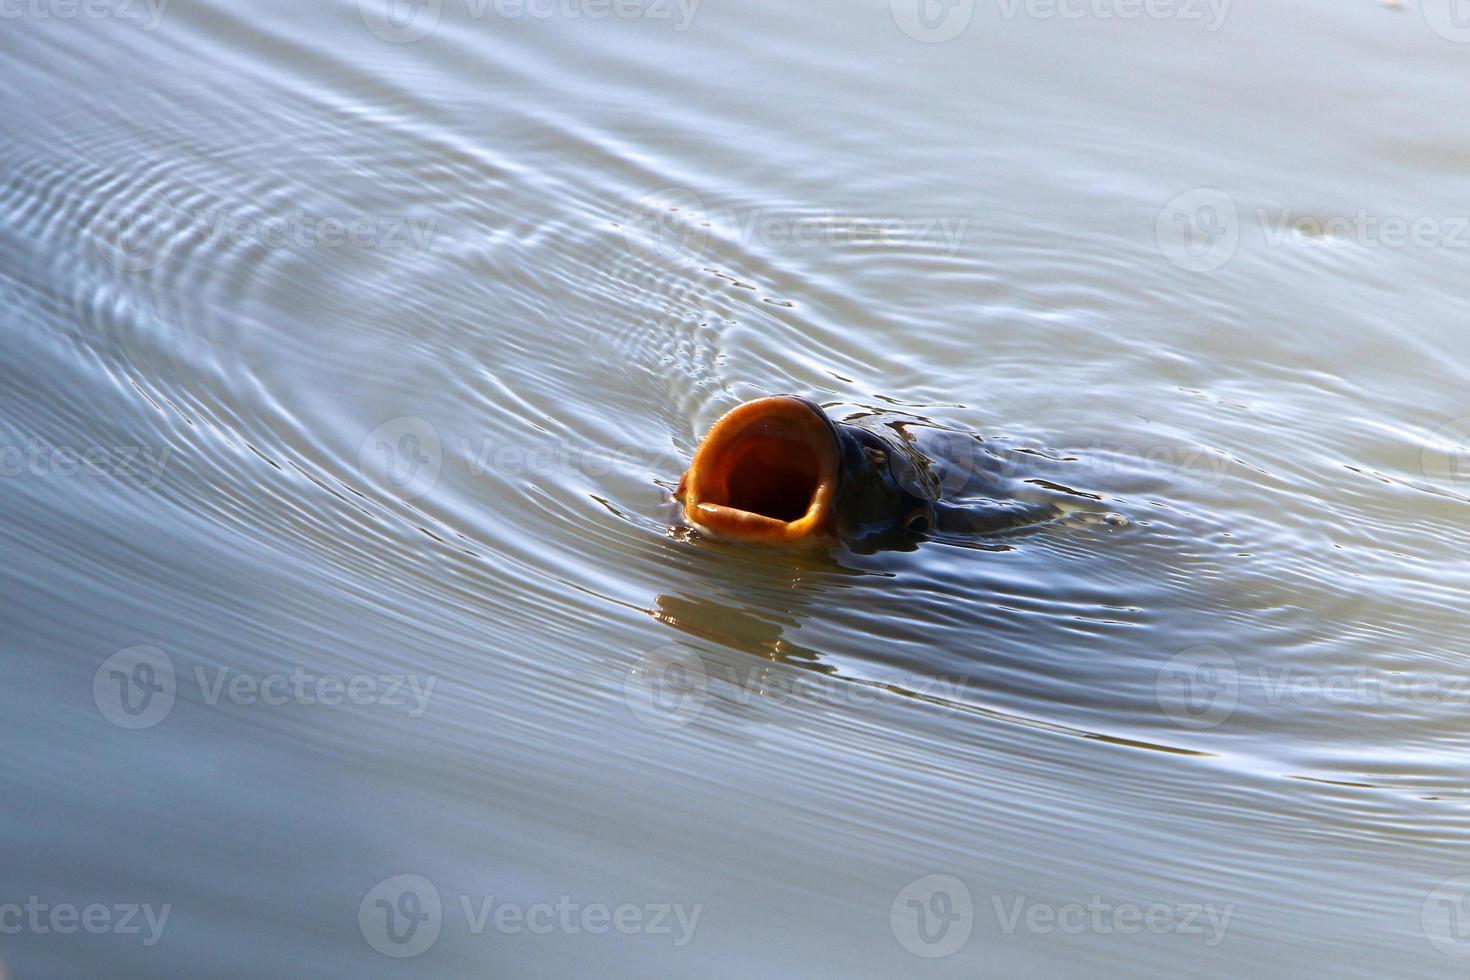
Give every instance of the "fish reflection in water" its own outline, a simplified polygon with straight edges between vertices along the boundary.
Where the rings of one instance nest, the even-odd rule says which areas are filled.
[[[1177,755],[1207,756],[1211,753],[1159,742],[1125,737],[1012,712],[987,705],[977,677],[967,672],[923,676],[897,671],[870,676],[846,672],[824,660],[822,652],[792,641],[785,632],[801,630],[803,613],[829,597],[832,590],[798,575],[782,582],[785,604],[763,600],[755,588],[744,602],[727,595],[717,597],[676,594],[658,594],[653,618],[696,639],[701,647],[742,649],[756,658],[730,659],[683,642],[662,646],[643,655],[640,682],[668,715],[686,724],[698,711],[688,714],[690,702],[719,704],[722,710],[744,714],[760,703],[858,703],[884,698],[907,700],[997,721],[1120,746]]]

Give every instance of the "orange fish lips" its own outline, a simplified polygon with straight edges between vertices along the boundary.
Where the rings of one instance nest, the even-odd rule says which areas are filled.
[[[817,406],[792,396],[773,396],[742,404],[719,419],[702,441],[676,493],[687,522],[718,537],[732,540],[777,544],[826,542],[832,538],[839,468],[837,440],[829,421]]]

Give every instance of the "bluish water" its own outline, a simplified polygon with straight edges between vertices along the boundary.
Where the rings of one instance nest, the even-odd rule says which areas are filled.
[[[67,3],[31,0],[3,10],[0,164],[0,521],[4,682],[0,687],[0,955],[10,976],[1448,976],[1470,957],[1465,594],[1470,581],[1470,359],[1466,358],[1465,35],[1445,3],[1209,2],[975,3],[562,2]],[[1038,529],[871,555],[782,555],[708,543],[674,528],[667,495],[707,425],[745,398],[806,393],[840,417],[979,443],[989,466],[1076,502],[1076,514]]]

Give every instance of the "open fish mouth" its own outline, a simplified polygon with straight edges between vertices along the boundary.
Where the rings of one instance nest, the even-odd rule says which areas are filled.
[[[782,543],[823,540],[832,534],[839,468],[838,439],[832,423],[816,404],[793,396],[772,396],[741,405],[717,420],[701,443],[677,490],[686,521],[717,536],[734,540]]]

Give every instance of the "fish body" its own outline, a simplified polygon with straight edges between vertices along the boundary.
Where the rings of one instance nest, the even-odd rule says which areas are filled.
[[[817,402],[794,395],[776,395],[741,404],[716,421],[698,447],[674,494],[686,522],[704,533],[724,539],[763,544],[825,546],[841,543],[863,550],[908,546],[936,531],[981,532],[1041,517],[1036,508],[999,500],[994,506],[958,505],[944,499],[942,491],[918,476],[919,467],[928,463],[910,446],[855,425],[832,420]]]

